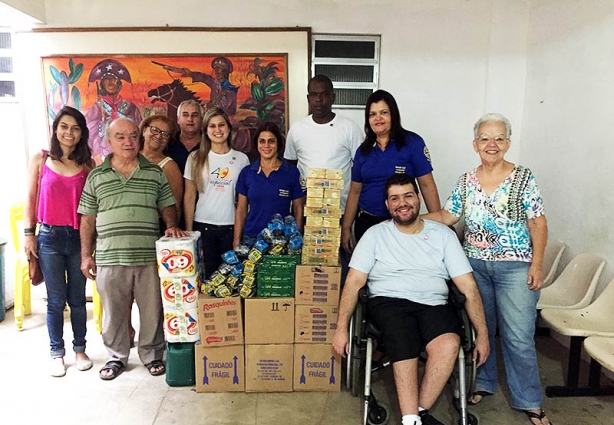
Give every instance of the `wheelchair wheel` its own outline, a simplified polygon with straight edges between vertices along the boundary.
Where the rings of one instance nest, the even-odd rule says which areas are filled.
[[[370,425],[385,425],[389,423],[390,417],[390,408],[384,403],[378,402],[378,405],[376,409],[370,409],[368,413],[367,422]]]
[[[357,397],[362,392],[359,384],[361,371],[361,367],[363,363],[363,353],[361,350],[361,343],[365,325],[365,321],[363,305],[359,302],[356,307],[354,314],[351,320],[352,325],[350,333],[350,346],[347,360],[348,362],[348,373],[349,387],[353,396]]]

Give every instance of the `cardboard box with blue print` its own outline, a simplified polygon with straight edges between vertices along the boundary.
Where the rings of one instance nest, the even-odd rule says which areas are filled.
[[[289,297],[281,298],[265,298],[255,297],[244,300],[245,308],[244,314],[245,320],[245,344],[292,344],[294,341],[294,298]]]
[[[310,305],[314,304],[338,306],[339,302],[341,274],[341,268],[332,266],[321,266],[307,265],[303,264],[296,267],[295,288],[295,300],[297,305]]]
[[[293,388],[293,344],[265,344],[261,345],[245,345],[245,388],[246,392],[291,392]]]
[[[245,390],[245,368],[244,345],[239,345],[220,347],[207,347],[200,344],[196,344],[195,349],[196,392],[202,393],[219,392],[241,392]]]
[[[331,344],[294,344],[294,382],[293,387],[294,391],[325,391],[336,392],[340,391],[341,358],[333,349]]]
[[[338,315],[338,306],[316,305],[295,305],[295,343],[321,343],[319,344],[331,343],[335,332]]]
[[[241,297],[219,298],[201,294],[198,298],[198,319],[199,323],[201,344],[208,347],[235,345],[244,344],[243,331]]]

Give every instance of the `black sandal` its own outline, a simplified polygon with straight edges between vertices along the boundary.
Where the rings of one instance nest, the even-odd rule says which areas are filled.
[[[477,405],[482,402],[484,398],[488,396],[492,396],[494,394],[485,391],[479,390],[473,392],[471,396],[467,402],[467,404],[473,406]],[[472,401],[472,399],[476,396],[482,397],[477,401]]]
[[[546,414],[544,410],[540,408],[540,414],[536,413],[529,410],[522,410],[528,417],[532,424],[537,425],[543,424],[543,419],[546,418]],[[535,424],[532,419],[537,419],[540,421],[539,424]],[[553,422],[552,423],[548,417],[548,424],[550,425],[554,425]]]
[[[107,381],[115,379],[118,376],[125,370],[126,366],[122,362],[118,361],[110,361],[105,364],[105,366],[99,371],[99,375],[101,379]],[[102,372],[106,371],[110,371],[113,373],[110,375],[102,375]]]
[[[165,369],[165,364],[160,360],[155,360],[145,365],[149,372],[152,376],[159,376],[165,374],[166,370]],[[159,370],[154,370],[157,369]]]

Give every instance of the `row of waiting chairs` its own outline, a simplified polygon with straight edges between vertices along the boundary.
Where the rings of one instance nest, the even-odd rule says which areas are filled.
[[[569,358],[566,384],[562,386],[550,386],[546,388],[546,396],[554,397],[614,395],[614,387],[600,387],[601,367],[614,371],[614,279],[610,282],[602,293],[592,302],[599,279],[606,262],[601,258],[592,254],[580,254],[573,258],[558,277],[554,278],[562,254],[566,245],[556,241],[548,244],[545,256],[545,269],[548,275],[537,306],[541,313],[541,319],[553,330],[570,338]],[[586,351],[591,357],[587,387],[579,387],[579,376],[583,342]]]

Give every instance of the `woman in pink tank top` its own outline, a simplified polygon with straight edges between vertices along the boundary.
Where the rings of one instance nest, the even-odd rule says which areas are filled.
[[[24,211],[25,229],[25,250],[28,260],[32,255],[39,259],[47,290],[47,322],[51,351],[50,374],[56,377],[64,376],[67,370],[64,363],[65,349],[63,336],[64,320],[64,309],[67,303],[70,308],[70,316],[73,332],[73,349],[76,354],[76,368],[83,371],[92,368],[92,362],[85,353],[87,316],[85,291],[86,279],[80,269],[81,260],[79,231],[80,217],[76,212],[88,172],[94,165],[88,145],[89,132],[84,116],[76,109],[67,106],[58,112],[53,122],[49,152],[36,153],[30,160],[28,194]],[[40,223],[38,237],[36,231],[36,223]]]

